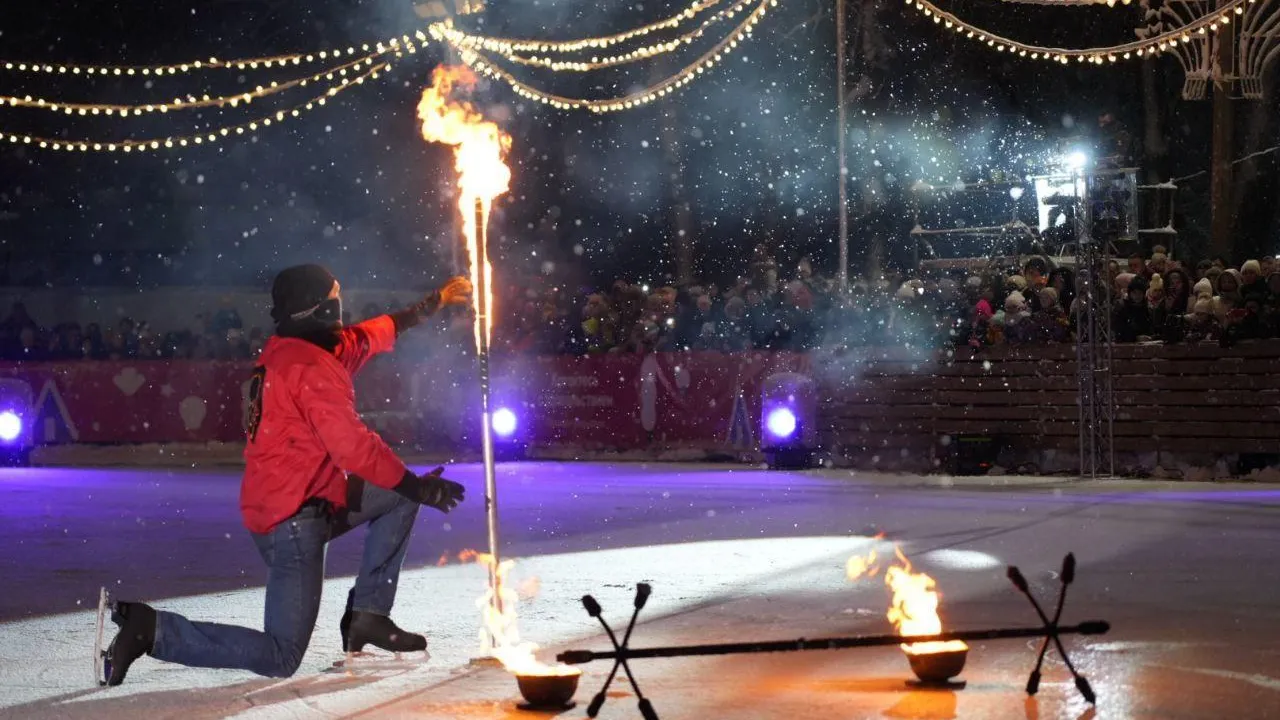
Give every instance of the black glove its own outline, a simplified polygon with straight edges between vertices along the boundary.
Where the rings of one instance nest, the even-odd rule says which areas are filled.
[[[397,335],[421,323],[422,319],[435,313],[441,305],[441,297],[438,291],[428,295],[422,300],[407,308],[390,314],[394,324]]]
[[[419,504],[435,508],[447,514],[465,499],[465,487],[458,483],[442,478],[443,467],[438,467],[424,476],[418,476],[407,470],[401,482],[395,489],[397,493]]]

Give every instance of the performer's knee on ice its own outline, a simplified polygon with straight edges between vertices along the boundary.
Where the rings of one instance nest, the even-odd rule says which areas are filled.
[[[307,644],[300,645],[280,642],[278,646],[277,662],[263,674],[269,677],[280,678],[288,678],[297,673],[307,649]]]

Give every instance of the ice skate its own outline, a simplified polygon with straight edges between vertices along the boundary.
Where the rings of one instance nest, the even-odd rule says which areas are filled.
[[[108,648],[100,656],[102,672],[99,683],[109,686],[117,686],[121,684],[133,662],[151,651],[155,639],[156,616],[154,609],[144,603],[128,602],[117,602],[112,605],[111,619],[120,629]],[[106,593],[104,589],[100,596],[100,606],[106,607]]]
[[[350,669],[357,666],[385,665],[389,660],[394,664],[425,661],[430,658],[425,636],[401,630],[393,621],[384,616],[356,611],[345,613],[339,625],[345,654],[344,660],[335,663],[335,667]],[[364,651],[367,645],[392,653],[392,658]]]

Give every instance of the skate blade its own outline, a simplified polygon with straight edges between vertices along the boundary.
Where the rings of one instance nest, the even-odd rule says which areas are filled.
[[[93,671],[96,684],[101,687],[107,685],[110,671],[110,658],[104,644],[106,614],[110,599],[105,587],[101,587],[98,603],[93,658]]]
[[[335,661],[328,672],[344,672],[351,674],[358,672],[367,672],[389,670],[403,670],[410,669],[424,665],[431,659],[430,653],[426,650],[397,653],[375,653],[363,651],[346,653],[343,659]]]

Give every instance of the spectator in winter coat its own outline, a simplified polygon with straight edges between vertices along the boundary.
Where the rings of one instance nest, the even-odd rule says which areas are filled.
[[[1028,299],[1030,311],[1034,312],[1040,310],[1040,290],[1048,285],[1048,267],[1047,262],[1043,257],[1033,256],[1024,264],[1023,273],[1027,285],[1023,295]]]
[[[1213,304],[1210,298],[1205,296],[1200,296],[1194,301],[1192,312],[1187,315],[1186,339],[1187,343],[1216,342],[1221,339],[1222,329],[1216,316],[1213,312]]]
[[[1028,283],[1025,277],[1021,275],[1011,275],[1006,278],[1004,284],[1004,289],[1006,293],[1017,291],[1023,293],[1028,292]]]
[[[1240,275],[1235,269],[1227,269],[1218,276],[1218,283],[1215,296],[1215,311],[1224,327],[1227,327],[1242,316],[1244,303],[1240,290]]]
[[[1164,298],[1153,308],[1152,319],[1158,335],[1161,331],[1160,328],[1170,325],[1182,326],[1184,320],[1184,316],[1188,313],[1192,287],[1185,272],[1178,269],[1174,269],[1167,272],[1164,278],[1165,287]]]
[[[1153,311],[1163,303],[1164,298],[1165,284],[1162,276],[1158,274],[1154,274],[1149,280],[1147,292],[1147,301],[1149,308]]]
[[[1057,267],[1049,275],[1048,286],[1054,289],[1058,297],[1057,305],[1064,310],[1071,308],[1076,295],[1075,290],[1076,285],[1074,272],[1069,268]]]
[[[21,328],[18,334],[18,345],[12,359],[22,362],[29,362],[42,361],[50,359],[48,351],[41,343],[35,327],[29,325]]]
[[[1064,342],[1070,337],[1070,320],[1060,304],[1057,291],[1050,287],[1045,287],[1039,292],[1040,298],[1039,309],[1033,313],[1030,321],[1028,341],[1043,344]]]
[[[994,313],[992,302],[995,294],[990,283],[984,284],[982,279],[976,276],[969,278],[966,284],[972,304],[970,315],[970,328],[968,344],[972,347],[979,347],[990,343],[989,332]]]
[[[695,297],[693,310],[685,324],[684,339],[685,346],[697,350],[704,350],[715,349],[718,344],[718,334],[719,314],[713,306],[712,295],[704,293]]]
[[[1150,313],[1146,299],[1147,287],[1147,280],[1140,275],[1130,281],[1123,298],[1115,313],[1113,331],[1116,342],[1129,343],[1137,342],[1148,337],[1152,334]]]
[[[1004,341],[1009,344],[1023,344],[1029,341],[1031,337],[1030,316],[1027,302],[1021,292],[1013,291],[1005,300],[1003,324]]]
[[[1213,298],[1213,286],[1211,281],[1205,277],[1196,282],[1193,287],[1190,302],[1193,307],[1198,299],[1202,297]]]
[[[1113,279],[1112,286],[1112,296],[1114,303],[1118,305],[1124,298],[1131,283],[1137,277],[1143,277],[1142,275],[1130,273],[1120,273]],[[1080,284],[1077,282],[1077,292],[1081,290]],[[1147,284],[1144,277],[1144,293]]]
[[[750,334],[746,319],[746,306],[743,297],[734,296],[727,300],[724,307],[724,320],[718,326],[720,349],[729,352],[736,352],[751,349]]]
[[[785,303],[780,309],[781,321],[779,335],[780,347],[797,352],[808,350],[816,346],[819,338],[815,322],[813,295],[805,284],[799,281],[793,281],[787,285],[784,291]]]
[[[245,669],[270,678],[294,675],[310,643],[319,609],[328,541],[367,523],[364,559],[339,626],[345,652],[358,652],[368,643],[393,653],[426,650],[426,638],[400,629],[389,618],[405,553],[419,507],[425,505],[449,513],[464,497],[464,487],[440,477],[441,468],[423,477],[409,471],[384,441],[365,425],[356,411],[352,377],[374,356],[392,349],[398,335],[444,305],[466,303],[472,289],[464,278],[457,278],[413,307],[352,326],[343,325],[340,285],[327,270],[315,264],[286,269],[276,276],[272,291],[277,332],[268,342],[251,381],[241,505],[243,519],[268,568],[264,630],[195,621],[136,602],[117,602],[111,617],[121,627],[110,648],[108,685],[120,685],[133,662],[146,653],[160,660],[196,667]]]
[[[1218,280],[1223,271],[1219,268],[1211,266],[1203,275],[1203,279],[1208,280],[1211,286],[1212,292],[1215,296],[1217,294]]]
[[[1153,250],[1152,256],[1148,266],[1149,273],[1148,278],[1149,282],[1156,274],[1163,275],[1169,268],[1169,263],[1167,255],[1163,246],[1156,246]]]
[[[1265,302],[1268,293],[1266,283],[1258,260],[1248,260],[1241,266],[1240,277],[1241,282],[1240,289],[1241,296],[1243,301],[1255,300],[1261,303]]]

